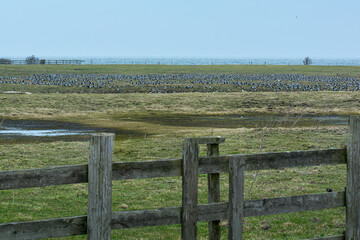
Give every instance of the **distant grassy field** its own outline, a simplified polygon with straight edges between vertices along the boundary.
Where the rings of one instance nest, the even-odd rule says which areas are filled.
[[[181,157],[181,147],[184,137],[209,136],[225,136],[226,142],[220,146],[221,154],[250,153],[335,148],[345,147],[348,136],[348,127],[343,125],[321,125],[289,127],[288,123],[280,121],[274,124],[265,122],[258,126],[249,128],[228,126],[192,126],[166,122],[173,117],[177,119],[185,118],[194,119],[205,116],[278,115],[284,116],[295,115],[299,117],[307,115],[316,115],[320,116],[360,114],[360,92],[332,92],[328,91],[314,92],[259,92],[148,94],[138,93],[114,94],[67,93],[67,87],[58,87],[65,93],[7,94],[0,93],[0,122],[4,119],[14,119],[51,120],[71,122],[117,130],[132,130],[141,134],[118,137],[115,142],[114,161],[131,161],[150,160]],[[41,73],[120,74],[221,73],[272,74],[343,75],[354,77],[360,77],[360,67],[281,66],[169,66],[163,65],[89,66],[0,66],[0,76],[32,75]],[[87,184],[75,184],[67,186],[0,191],[0,222],[23,221],[81,215],[87,213]],[[253,199],[325,192],[328,186],[335,191],[342,191],[346,183],[345,174],[347,168],[343,165],[301,168],[270,171],[247,172],[245,182],[245,199]],[[298,239],[343,234],[345,223],[345,208],[336,209],[278,215],[245,219],[245,239]],[[0,170],[25,169],[61,165],[82,164],[87,162],[89,143],[82,141],[64,141],[44,142],[40,138],[30,143],[23,143],[10,140],[0,141]],[[113,211],[144,209],[181,205],[181,178],[158,178],[143,180],[115,181],[113,187]],[[119,230],[112,231],[112,239],[180,239],[180,225]],[[206,176],[201,175],[199,183],[199,203],[207,202],[207,183]],[[228,179],[226,174],[221,174],[221,201],[227,201]],[[207,224],[200,223],[198,232],[200,239],[207,239]],[[227,222],[222,222],[222,239],[227,239]],[[63,239],[86,239],[85,235]],[[4,90],[7,84],[0,84],[0,91]],[[201,154],[205,155],[205,149],[201,148]]]
[[[360,77],[360,66],[314,66],[292,65],[193,65],[195,66],[187,65],[0,65],[0,76],[19,76],[37,74],[123,74],[127,75],[138,74],[176,74],[197,73],[201,74],[205,73],[210,74],[284,74],[327,75],[328,76],[344,75],[350,77]]]

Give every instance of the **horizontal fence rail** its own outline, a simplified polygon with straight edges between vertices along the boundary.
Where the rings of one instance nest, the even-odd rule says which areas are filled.
[[[39,64],[58,65],[79,65],[84,62],[86,61],[84,60],[80,60],[76,59],[70,60],[52,60],[41,59],[37,60],[33,60],[31,61],[25,60],[9,60],[5,62],[1,63],[0,61],[0,64],[5,64],[22,65],[30,65]]]
[[[244,202],[244,217],[251,217],[305,211],[309,211],[332,208],[341,207],[345,207],[345,192],[335,192],[296,196],[264,199],[250,200]],[[79,216],[77,217],[70,217],[64,218],[25,222],[0,224],[0,239],[22,239],[30,235],[39,238],[62,237],[86,234],[86,226],[87,216]],[[111,228],[116,229],[155,226],[177,224],[181,224],[181,207],[167,207],[167,208],[144,210],[113,212],[111,219]],[[214,203],[198,205],[198,222],[204,222],[218,220],[226,220],[228,217],[228,203]]]
[[[204,157],[199,158],[199,174],[220,173],[228,172],[229,159],[245,158],[245,171],[259,170],[276,169],[324,165],[346,164],[346,149],[327,149],[325,150],[315,150],[287,152],[281,152],[254,154],[246,154]],[[88,174],[88,164],[81,165],[52,167],[37,169],[33,169],[2,171],[0,173],[0,190],[37,187],[81,183],[87,182]],[[112,180],[138,179],[164,177],[181,176],[181,159],[169,159],[165,160],[130,162],[114,162],[112,168]]]
[[[343,240],[345,239],[345,235],[338,235],[337,236],[325,237],[315,238],[309,239],[305,239],[308,240]]]

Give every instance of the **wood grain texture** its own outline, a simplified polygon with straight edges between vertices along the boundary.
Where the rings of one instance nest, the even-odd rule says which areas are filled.
[[[349,134],[350,132],[349,141],[347,147],[347,174],[346,197],[347,201],[346,202],[347,207],[346,212],[346,240],[355,239],[360,239],[360,116],[351,116],[349,122]]]
[[[86,216],[77,216],[79,217],[74,217],[54,219],[37,221],[24,222],[10,223],[0,224],[0,239],[13,240],[40,239],[49,238],[64,237],[69,236],[82,235],[86,234],[87,229],[86,228]]]
[[[244,201],[244,217],[250,217],[288,213],[292,212],[307,211],[340,207],[345,207],[345,192],[331,192],[329,193],[325,193],[306,195],[293,196],[289,197],[272,198],[253,200]],[[145,210],[129,211],[113,212],[113,226],[117,226],[120,228],[137,227],[176,224],[181,223],[181,207],[169,207],[167,208]],[[228,203],[220,202],[222,203],[214,203],[198,205],[198,221],[203,222],[217,220],[228,220]]]
[[[208,179],[208,203],[213,203],[220,202],[220,174],[218,173],[211,173],[207,175]],[[208,224],[209,236],[209,240],[220,240],[221,234],[220,220],[216,220],[214,221],[210,221]],[[219,156],[219,144],[207,144],[207,156]]]
[[[231,159],[229,162],[229,202],[228,213],[229,217],[228,224],[228,240],[237,240],[242,239],[243,231],[244,206],[244,170],[245,162],[243,158],[237,159]]]
[[[198,162],[199,146],[196,138],[188,138],[184,140],[183,147],[182,172],[182,200],[181,223],[181,238],[185,240],[197,240],[197,230],[198,208],[197,209],[198,201]]]
[[[87,239],[92,240],[96,240],[100,239],[105,240],[110,240],[111,236],[111,218],[112,196],[112,156],[113,152],[115,135],[106,133],[107,134],[100,134],[92,135],[90,141],[90,150],[88,176],[88,206],[87,229]]]
[[[164,177],[181,176],[181,164],[182,159],[169,159],[149,161],[133,162],[118,162],[113,164],[113,180],[138,179],[151,178],[160,177]]]
[[[226,155],[215,157],[201,157],[199,160],[199,173],[203,174],[206,173],[217,173],[228,172],[228,168],[229,160],[238,157],[244,157],[246,166],[245,167],[246,171],[288,168],[301,167],[335,164],[346,164],[346,149],[327,149],[325,150],[313,150],[303,151],[281,152],[276,152],[253,154]]]
[[[37,187],[41,187],[53,185],[60,185],[76,183],[80,183],[87,182],[88,164],[83,165],[61,166],[38,169],[13,170],[11,171],[0,171],[0,190],[11,189],[24,188]]]
[[[254,154],[244,155],[246,164],[245,170],[252,170],[275,169],[312,166],[331,164],[346,164],[346,149],[328,149],[326,150],[318,150]],[[87,165],[77,165],[73,166],[66,166],[37,169],[6,171],[0,171],[0,190],[21,188],[40,187],[54,185],[60,185],[87,182]],[[137,162],[121,162],[113,163],[113,180],[138,179],[161,177],[181,176],[181,159],[166,159],[162,160]],[[229,159],[238,157],[240,155],[227,155],[215,157],[199,157],[199,173],[203,174],[228,172],[228,165]]]

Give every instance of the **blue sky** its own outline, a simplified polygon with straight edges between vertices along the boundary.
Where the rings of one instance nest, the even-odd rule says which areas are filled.
[[[58,56],[69,57],[73,56],[94,57],[108,56],[121,57],[155,56],[162,57],[241,57],[295,58],[307,56],[318,58],[360,58],[360,0],[304,0],[300,1],[290,0],[224,0],[220,1],[186,0],[179,1],[171,0],[104,0],[100,1],[84,0],[0,0],[0,15],[2,19],[0,41],[0,57],[19,57],[33,54],[40,57],[49,56]]]

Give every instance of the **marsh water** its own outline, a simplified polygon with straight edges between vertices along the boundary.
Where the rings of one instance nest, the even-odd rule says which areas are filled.
[[[0,142],[4,142],[8,141],[17,142],[51,141],[55,141],[59,140],[64,141],[84,141],[88,140],[90,135],[95,133],[102,132],[110,132],[115,133],[120,136],[133,136],[142,135],[141,133],[130,131],[124,131],[115,129],[107,128],[97,128],[79,124],[74,123],[62,122],[51,121],[33,120],[3,120],[0,129]]]
[[[328,116],[296,115],[292,116],[254,115],[182,115],[155,115],[153,116],[139,117],[123,119],[117,119],[121,121],[136,121],[152,123],[160,125],[192,127],[234,128],[247,128],[270,127],[305,127],[329,125],[348,125],[348,116]],[[118,138],[139,137],[145,134],[134,129],[133,131],[117,129],[103,128],[97,128],[79,124],[65,122],[22,120],[3,120],[0,129],[0,141],[4,142],[9,140],[18,142],[49,141],[63,140],[64,141],[71,141],[78,140],[83,141],[88,139],[91,134],[98,132],[112,132],[116,134]]]
[[[155,64],[178,65],[245,65],[249,64],[250,65],[303,65],[303,58],[236,58],[206,57],[109,57],[87,58],[83,58],[79,57],[79,59],[83,59],[85,62],[82,64]],[[313,65],[333,65],[352,66],[356,66],[360,65],[360,58],[348,58],[338,59],[334,58],[330,59],[322,58],[312,58]],[[53,57],[49,57],[46,59],[53,59],[55,60],[59,58]],[[73,57],[68,59],[74,59]]]

